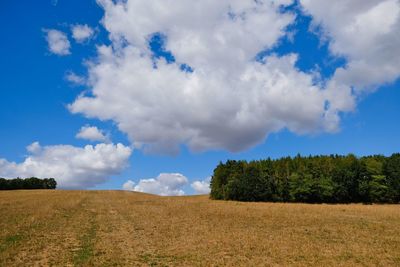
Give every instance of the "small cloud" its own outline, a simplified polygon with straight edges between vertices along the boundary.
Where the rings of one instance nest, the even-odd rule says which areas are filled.
[[[155,194],[163,196],[178,196],[185,195],[185,192],[183,191],[183,187],[188,184],[188,179],[183,175],[179,173],[162,173],[155,178],[141,179],[137,185],[132,181],[130,180],[123,184],[123,189],[126,190]]]
[[[124,189],[122,190],[134,191],[135,184],[136,183],[131,180],[129,180],[125,182],[122,187]]]
[[[65,77],[66,80],[76,85],[85,85],[86,83],[86,78],[78,75],[73,72],[68,72]]]
[[[211,177],[209,177],[202,181],[194,181],[191,185],[191,186],[195,191],[196,194],[209,194],[210,192],[210,185]]]
[[[50,30],[44,30],[46,33],[46,39],[48,44],[48,48],[51,53],[62,56],[69,55],[70,53],[70,43],[65,33],[62,32],[58,30],[52,29],[48,29]]]
[[[40,142],[35,142],[33,143],[28,146],[27,145],[27,149],[26,147],[27,151],[33,154],[39,153],[41,151],[41,147],[39,143]]]
[[[86,25],[78,25],[80,24],[72,26],[72,35],[76,42],[81,43],[82,43],[90,39],[94,35],[94,31],[92,28],[85,24]]]
[[[77,133],[76,138],[88,140],[94,142],[98,141],[101,142],[110,142],[110,139],[107,133],[106,135],[103,130],[99,130],[96,126],[87,126],[89,125],[81,127],[80,131]]]

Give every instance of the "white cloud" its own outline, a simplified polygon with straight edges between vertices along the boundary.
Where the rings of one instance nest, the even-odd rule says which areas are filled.
[[[73,72],[67,72],[66,76],[65,77],[66,80],[76,85],[85,85],[86,83],[86,78],[82,76],[80,76]]]
[[[35,142],[31,144],[26,147],[27,151],[33,154],[38,153],[41,151],[41,147],[39,143],[40,142]]]
[[[83,139],[95,142],[95,141],[104,142],[110,142],[110,140],[109,136],[104,133],[104,131],[100,130],[95,126],[90,126],[86,125],[86,126],[81,127],[80,131],[77,133],[76,138]]]
[[[178,173],[161,173],[157,178],[141,179],[137,185],[133,180],[129,180],[124,183],[122,187],[124,190],[142,192],[160,195],[165,196],[176,196],[185,195],[183,188],[185,186],[189,183],[187,178],[183,175]],[[210,185],[211,177],[209,177],[204,180],[200,181],[194,181],[189,185],[195,190],[195,194],[209,194],[210,190]]]
[[[202,181],[193,181],[195,182],[191,183],[191,187],[194,189],[196,194],[209,194],[210,192],[210,185],[211,177],[208,177],[208,178]]]
[[[129,158],[132,152],[130,148],[120,144],[98,144],[95,146],[88,145],[82,148],[68,145],[61,145],[41,147],[36,141],[27,148],[30,153],[22,163],[9,162],[5,159],[0,159],[0,177],[12,178],[19,177],[29,177],[34,176],[44,178],[54,177],[58,184],[58,188],[68,188],[75,189],[91,187],[104,182],[112,176],[121,173],[123,169],[127,166]]]
[[[122,187],[124,189],[122,190],[134,191],[135,184],[136,183],[131,180],[129,180],[125,182]]]
[[[177,173],[161,173],[157,178],[141,179],[136,186],[133,181],[129,180],[123,185],[123,189],[126,190],[155,194],[163,196],[180,196],[185,194],[183,187],[188,184],[188,179],[181,174]]]
[[[307,0],[301,0],[304,10],[313,17],[313,24],[322,26],[322,36],[330,41],[329,48],[333,54],[345,57],[348,63],[346,67],[337,69],[333,79],[335,86],[340,86],[355,87],[356,92],[372,90],[383,83],[392,82],[400,77],[400,61],[398,57],[400,54],[400,29],[400,1],[396,0],[357,0],[349,1],[345,0],[331,1]]]
[[[92,28],[85,24],[83,25],[78,25],[80,24],[72,26],[72,35],[75,40],[79,43],[82,43],[88,40],[93,37],[94,33],[94,31]]]
[[[70,53],[70,43],[65,33],[62,32],[58,30],[52,29],[48,29],[50,30],[45,30],[46,34],[46,38],[48,45],[48,47],[49,51],[55,54],[62,56],[69,55]]]
[[[103,22],[112,41],[112,46],[98,46],[98,60],[89,65],[90,95],[81,95],[69,107],[73,113],[82,113],[88,117],[115,121],[120,130],[127,134],[134,146],[152,152],[177,153],[180,144],[186,144],[193,150],[225,149],[232,151],[241,151],[263,142],[268,134],[286,128],[299,134],[322,131],[337,131],[339,122],[338,112],[352,110],[354,103],[351,91],[337,87],[326,91],[313,83],[313,75],[301,72],[294,65],[298,56],[292,54],[281,57],[272,55],[267,57],[263,63],[253,60],[259,52],[277,45],[278,40],[286,35],[286,27],[294,22],[295,14],[281,13],[279,6],[283,1],[254,1],[232,0],[187,2],[183,0],[175,1],[141,1],[133,0],[123,1],[99,0],[105,11]],[[166,48],[174,55],[176,62],[168,65],[163,59],[156,60],[156,69],[148,43],[149,36],[155,33],[161,33],[166,36]],[[181,63],[189,65],[194,71],[190,73],[181,70]]]

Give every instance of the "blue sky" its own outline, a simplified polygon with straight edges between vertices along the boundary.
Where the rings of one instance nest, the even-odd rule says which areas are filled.
[[[185,135],[181,139],[179,131],[168,132],[179,149],[165,150],[165,139],[155,135],[155,143],[149,141],[135,122],[157,120],[153,109],[147,118],[146,111],[140,110],[140,117],[131,116],[135,124],[124,127],[131,118],[117,114],[102,114],[102,108],[89,110],[85,107],[79,107],[73,112],[70,107],[83,92],[90,96],[107,81],[113,78],[97,75],[99,81],[91,84],[75,84],[66,78],[71,72],[81,77],[88,77],[88,71],[92,69],[87,62],[97,65],[105,64],[99,57],[98,47],[102,45],[118,47],[120,41],[111,40],[108,34],[119,25],[115,18],[107,22],[101,22],[106,11],[112,17],[111,6],[101,5],[95,1],[1,1],[0,8],[1,41],[0,46],[0,158],[7,162],[0,166],[0,177],[12,174],[22,176],[30,171],[23,168],[10,170],[11,162],[21,163],[36,154],[27,152],[26,147],[36,141],[44,148],[51,148],[61,144],[79,148],[100,142],[75,138],[82,126],[94,126],[108,134],[114,144],[120,143],[133,150],[119,168],[101,172],[94,178],[99,182],[81,185],[91,189],[120,189],[128,179],[138,185],[142,179],[156,178],[160,173],[179,173],[188,178],[176,188],[190,194],[195,192],[191,182],[208,178],[218,162],[230,159],[244,159],[248,160],[302,154],[342,154],[353,153],[359,156],[371,154],[390,154],[400,151],[399,135],[400,97],[399,65],[378,59],[379,53],[374,57],[343,48],[342,44],[350,44],[353,39],[341,35],[339,22],[323,20],[324,14],[318,4],[308,6],[298,2],[276,11],[275,17],[283,13],[294,15],[286,26],[277,25],[283,32],[274,36],[274,42],[260,37],[260,42],[270,42],[254,55],[261,63],[274,62],[270,57],[282,58],[292,53],[297,54],[297,60],[290,70],[305,74],[318,73],[316,84],[326,91],[330,80],[336,80],[335,71],[339,68],[344,68],[348,78],[336,78],[347,86],[351,98],[355,101],[354,105],[335,107],[334,111],[340,120],[333,129],[323,126],[325,122],[313,121],[300,126],[292,120],[293,113],[278,117],[280,126],[271,126],[268,120],[262,130],[247,121],[240,129],[248,127],[248,132],[235,135],[236,127],[222,133],[228,135],[232,132],[231,142],[227,143],[214,132],[209,133],[202,125],[209,122],[187,122],[187,117],[160,116],[162,126],[179,123]],[[125,28],[118,30],[124,38],[125,45],[145,50],[155,59],[155,68],[161,69],[158,78],[163,80],[161,60],[166,57],[171,64],[188,64],[195,73],[203,69],[215,73],[225,66],[217,62],[204,65],[196,57],[196,49],[192,55],[185,50],[174,50],[174,37],[179,41],[180,32],[169,34],[168,27],[160,24],[160,29],[152,33],[167,32],[157,44],[150,45],[149,51],[133,40],[142,33],[131,32],[128,21]],[[58,55],[49,49],[48,33],[52,28],[65,34],[70,44],[68,55]],[[95,33],[81,43],[72,37],[73,25],[88,25]],[[377,2],[373,5],[348,11],[348,16],[363,18],[369,14],[384,8]],[[362,73],[363,81],[355,80],[354,62],[366,62],[371,68]],[[368,71],[381,72],[388,67],[395,71],[389,76],[380,76],[374,80]],[[399,20],[397,12],[389,29],[388,36],[399,32]],[[212,141],[196,146],[202,139],[197,140],[190,134],[197,130]],[[204,28],[198,25],[191,28],[185,24],[185,31],[190,30],[196,35],[198,31],[216,30],[212,27]],[[362,36],[374,48],[379,41],[376,37]],[[394,47],[389,56],[399,59],[399,49]],[[251,127],[263,134],[263,138],[253,137]],[[134,15],[128,7],[126,17],[118,17],[121,21]],[[125,69],[115,69],[114,76],[124,75]],[[181,114],[178,106],[165,114]],[[54,155],[49,152],[48,157],[35,155],[38,162]],[[146,151],[147,141],[157,149]],[[263,35],[271,29],[260,29],[256,34]],[[255,110],[254,119],[263,115],[262,111]],[[105,110],[109,110],[107,100],[101,99]],[[124,90],[129,90],[138,81],[132,81]],[[326,99],[332,107],[336,100],[331,97]],[[165,20],[172,25],[180,27],[179,22]],[[389,47],[394,41],[383,36]],[[176,107],[175,95],[171,93],[171,101]],[[264,114],[271,117],[278,116],[276,112]],[[314,27],[319,22],[325,31]],[[143,147],[133,144],[138,140],[143,143]],[[303,112],[300,105],[294,114]],[[162,129],[151,124],[155,131]],[[364,34],[363,27],[359,27],[360,34]],[[152,88],[138,88],[143,92]],[[208,52],[204,57],[216,55]],[[336,7],[326,9],[335,12]],[[358,46],[358,41],[354,40],[354,46]],[[148,82],[154,78],[148,75]],[[247,136],[255,141],[247,141]],[[202,105],[203,110],[210,107]],[[179,88],[173,92],[179,94]],[[365,14],[358,14],[364,9]],[[133,98],[142,99],[141,95]],[[397,2],[383,1],[392,4]],[[249,48],[242,51],[253,51]]]

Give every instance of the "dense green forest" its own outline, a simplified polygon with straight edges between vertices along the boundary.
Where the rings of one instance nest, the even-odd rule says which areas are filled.
[[[19,178],[11,179],[0,178],[0,190],[8,190],[29,189],[55,189],[57,185],[57,181],[53,178],[49,178],[41,179],[34,177],[30,177],[32,178],[27,178],[23,179]]]
[[[270,158],[252,162],[229,160],[225,163],[220,163],[214,171],[211,182],[211,198],[216,199],[246,201],[300,202],[315,203],[400,203],[400,154],[394,154],[389,157],[380,155],[368,156],[359,158],[351,154],[346,156],[333,155],[327,156],[315,156],[303,157],[299,155],[293,158],[287,157],[274,160]]]

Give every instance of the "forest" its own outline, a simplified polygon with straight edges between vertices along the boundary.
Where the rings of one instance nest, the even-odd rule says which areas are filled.
[[[295,157],[286,157],[278,159],[268,159],[247,162],[243,161],[229,160],[225,163],[220,163],[215,169],[210,183],[211,191],[210,198],[218,200],[255,201],[284,202],[325,203],[400,203],[400,153],[389,156],[377,155],[360,157],[350,154],[346,156],[337,155],[304,157],[299,155]]]
[[[0,190],[9,190],[30,189],[55,189],[57,185],[56,179],[52,178],[47,178],[41,179],[34,177],[30,177],[32,178],[27,178],[23,179],[19,178],[11,179],[0,178]]]

